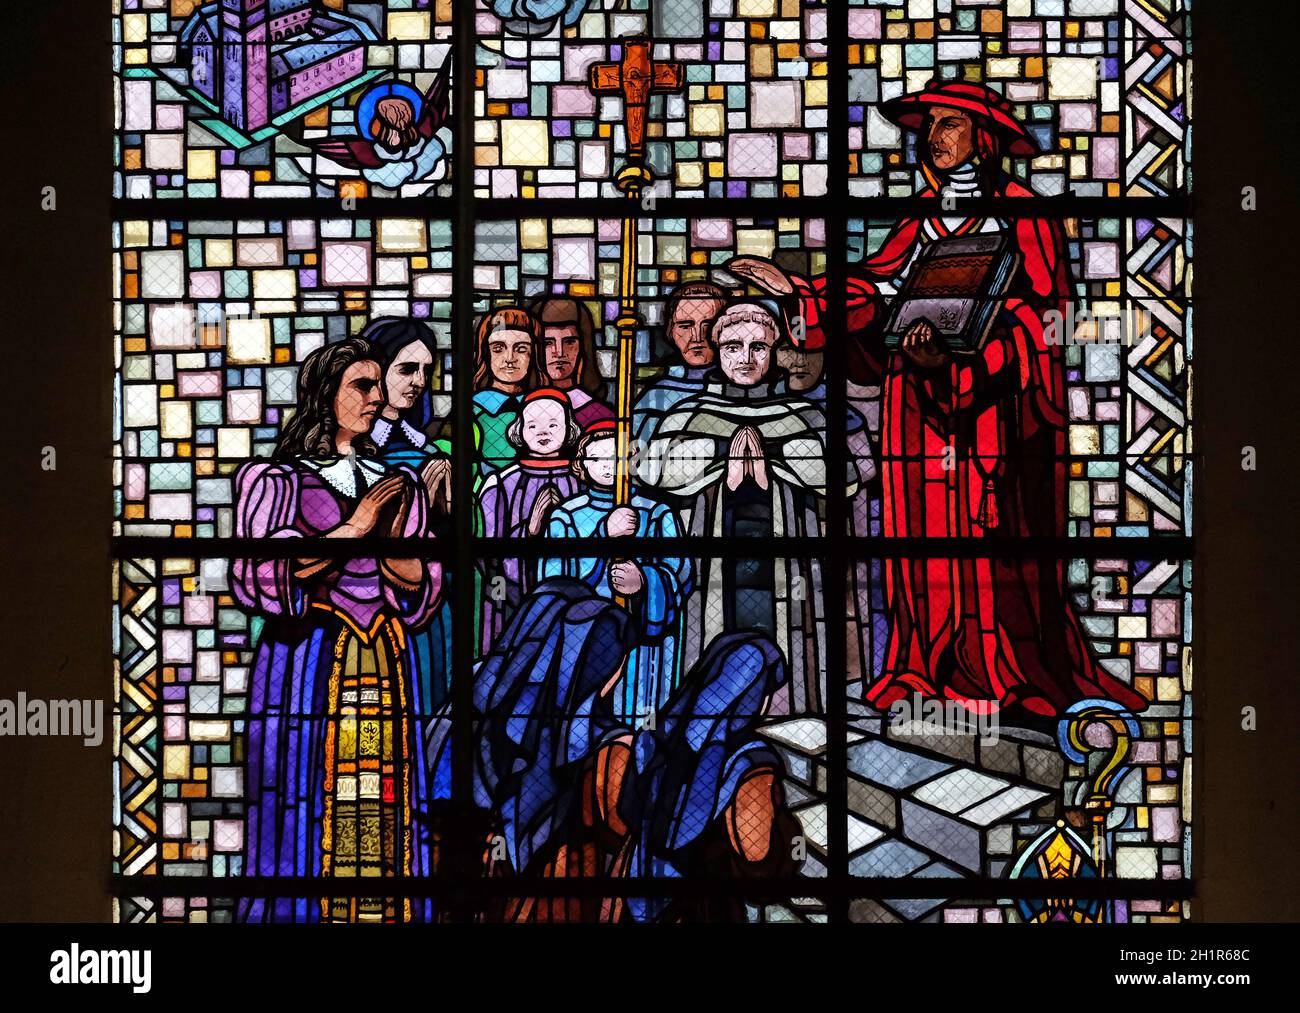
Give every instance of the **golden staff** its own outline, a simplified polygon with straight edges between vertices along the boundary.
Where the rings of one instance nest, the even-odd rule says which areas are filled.
[[[593,64],[589,72],[589,87],[596,94],[620,94],[624,101],[628,151],[626,163],[615,178],[615,185],[620,192],[639,206],[644,191],[653,184],[653,176],[645,160],[645,132],[650,96],[654,94],[681,91],[684,79],[684,64],[672,61],[657,62],[652,59],[650,39],[642,37],[623,39],[620,63]],[[636,293],[637,257],[637,215],[635,210],[623,220],[620,283],[620,310],[616,324],[619,336],[618,351],[616,445],[614,506],[625,506],[631,502],[631,465],[632,405],[635,363],[635,335],[640,324]]]
[[[1094,776],[1084,809],[1089,813],[1092,832],[1093,858],[1100,878],[1106,878],[1108,862],[1105,844],[1105,826],[1107,817],[1113,806],[1113,798],[1117,777],[1130,751],[1131,739],[1127,723],[1121,715],[1101,707],[1092,706],[1084,708],[1072,716],[1067,727],[1067,738],[1070,745],[1081,756],[1096,749],[1086,739],[1086,728],[1093,723],[1102,723],[1111,729],[1113,737],[1109,756]]]

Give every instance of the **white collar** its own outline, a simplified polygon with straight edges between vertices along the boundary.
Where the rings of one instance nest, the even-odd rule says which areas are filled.
[[[370,435],[377,445],[381,447],[385,446],[396,428],[388,419],[381,417],[375,422]],[[398,419],[398,425],[409,441],[418,449],[422,449],[428,441],[427,435],[414,428],[403,419]]]
[[[360,457],[341,457],[327,464],[316,460],[306,459],[302,462],[337,491],[346,497],[353,498],[357,495],[355,476],[359,471],[367,489],[386,474],[383,463]],[[353,467],[354,460],[357,466]]]
[[[977,168],[973,161],[968,160],[950,172],[945,182],[945,188],[950,189],[955,193],[961,196],[981,196],[981,191]]]

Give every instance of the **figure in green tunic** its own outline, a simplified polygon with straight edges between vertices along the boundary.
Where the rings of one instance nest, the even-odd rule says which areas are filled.
[[[481,437],[478,459],[478,473],[484,477],[512,463],[518,451],[506,438],[506,432],[518,416],[520,400],[524,394],[543,385],[533,357],[534,345],[541,333],[536,319],[521,307],[506,306],[493,309],[480,320],[477,332],[477,355],[473,402],[474,419]]]

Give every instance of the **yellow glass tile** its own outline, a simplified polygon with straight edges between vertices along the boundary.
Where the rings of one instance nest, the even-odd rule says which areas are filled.
[[[690,134],[698,136],[722,136],[725,132],[725,110],[723,105],[714,103],[691,105],[688,110],[688,120]]]
[[[428,40],[431,36],[431,14],[427,11],[395,11],[388,14],[388,38],[395,40],[408,41]]]
[[[193,180],[208,180],[215,179],[217,174],[216,154],[214,150],[208,149],[190,150],[187,154],[187,176]]]
[[[127,13],[122,15],[122,41],[126,43],[147,43],[149,34],[148,29],[148,14],[142,13]]]

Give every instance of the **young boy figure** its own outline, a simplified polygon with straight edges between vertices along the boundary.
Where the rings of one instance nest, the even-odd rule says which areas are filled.
[[[570,451],[579,434],[566,393],[552,388],[542,388],[524,396],[518,415],[508,427],[504,437],[519,456],[515,462],[487,477],[479,492],[482,532],[486,538],[535,538],[545,534],[548,512],[579,491],[578,477],[570,469]],[[526,567],[519,558],[504,558],[486,566],[480,646],[487,652],[532,584]]]
[[[629,655],[624,674],[613,691],[613,705],[621,720],[644,723],[659,709],[680,679],[683,608],[691,590],[692,570],[689,558],[620,558],[613,553],[607,558],[556,558],[541,560],[539,579],[566,575],[583,581],[603,596],[622,598],[640,628],[638,644]],[[556,507],[550,516],[546,535],[551,538],[675,538],[681,533],[671,508],[634,492],[629,506],[614,506],[616,428],[613,420],[600,420],[586,428],[573,461],[573,472],[582,480],[585,490]]]

